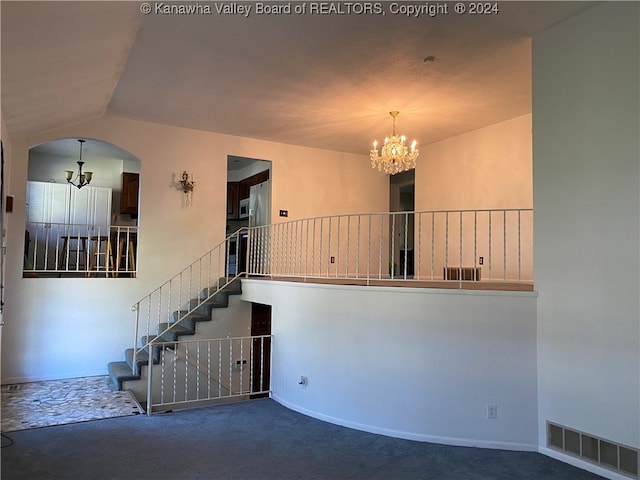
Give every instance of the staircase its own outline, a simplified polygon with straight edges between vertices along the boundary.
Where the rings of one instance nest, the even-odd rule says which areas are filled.
[[[198,323],[211,321],[214,309],[225,308],[229,307],[229,296],[242,294],[240,277],[230,280],[222,277],[217,284],[225,286],[219,290],[217,286],[203,288],[198,298],[193,298],[188,301],[188,309],[174,311],[169,322],[159,323],[156,334],[143,336],[139,339],[143,347],[136,350],[132,348],[126,349],[124,353],[125,360],[108,363],[108,373],[117,391],[123,389],[123,382],[140,381],[142,376],[142,368],[149,363],[149,351],[153,347],[153,363],[158,365],[162,346],[151,346],[153,341],[160,342],[176,342],[183,336],[191,336],[196,334]],[[172,349],[165,344],[164,348]],[[215,292],[212,296],[209,292]]]

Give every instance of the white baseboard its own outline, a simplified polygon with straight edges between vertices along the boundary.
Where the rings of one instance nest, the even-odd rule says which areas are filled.
[[[309,410],[288,402],[272,393],[271,398],[285,407],[305,415],[330,423],[362,431],[391,437],[424,442],[455,446],[483,448],[505,450],[538,452],[538,446],[533,444],[526,444],[507,442],[499,442],[495,441],[435,436],[378,427],[370,425],[357,423],[343,419],[333,417]]]

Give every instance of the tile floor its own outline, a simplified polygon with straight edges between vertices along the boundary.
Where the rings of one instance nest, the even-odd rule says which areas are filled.
[[[1,429],[3,433],[20,430],[124,416],[134,415],[143,413],[133,395],[127,391],[116,391],[107,375],[90,377],[8,385],[3,385],[1,389]]]

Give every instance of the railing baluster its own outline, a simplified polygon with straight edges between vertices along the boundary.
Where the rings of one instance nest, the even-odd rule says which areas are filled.
[[[382,279],[382,262],[383,240],[383,233],[384,227],[383,222],[384,224],[384,218],[382,214],[380,216],[380,220],[379,243],[379,253],[378,251],[379,256],[378,275],[378,279]]]
[[[197,342],[196,345],[196,400],[200,400],[200,343],[202,342]]]
[[[517,245],[518,245],[517,249],[518,255],[517,253],[518,259],[518,279],[517,279],[520,283],[521,279],[521,210],[518,210],[517,215],[518,220],[518,224]]]
[[[477,280],[477,259],[478,255],[477,254],[477,211],[474,211],[474,243],[473,241],[474,247],[474,251],[473,272],[473,280]]]
[[[408,251],[408,217],[409,213],[405,213],[404,239],[404,272],[403,277],[406,281],[407,277],[407,273],[408,259],[407,255]]]
[[[459,288],[462,288],[463,274],[463,214],[461,211],[459,214]]]
[[[414,260],[413,258],[414,266],[414,278],[420,279],[422,274],[421,270],[422,250],[422,222],[423,214],[418,212],[418,243],[417,254],[414,248]],[[414,231],[415,229],[415,216],[414,218]]]
[[[488,218],[488,250],[489,272],[489,277],[490,281],[493,277],[492,276],[492,213],[490,210]]]
[[[328,231],[327,248],[327,276],[328,278],[330,273],[331,257],[331,240],[332,222],[332,218],[334,217],[329,217],[328,221],[329,221]]]
[[[359,213],[357,216],[357,232],[356,239],[357,237],[356,246],[356,254],[355,267],[356,279],[360,278],[360,255],[361,233],[361,216]]]
[[[506,214],[506,209],[503,212],[503,280],[506,280],[507,276],[507,230],[506,225],[507,221]]]
[[[367,285],[371,284],[370,283],[371,273],[371,235],[372,219],[372,215],[368,214],[368,225],[367,248]]]
[[[435,279],[434,278],[435,262],[435,212],[431,212],[431,217],[432,221],[431,222],[431,280]]]
[[[222,397],[222,383],[221,385],[222,377],[222,340],[218,340],[218,383],[218,397]]]
[[[229,359],[228,363],[229,367],[229,376],[228,381],[229,389],[230,393],[233,392],[233,341],[231,340],[229,344]]]
[[[445,268],[447,273],[449,272],[448,268],[449,262],[448,263],[449,242],[449,212],[446,212],[445,217]],[[448,280],[450,280],[449,279],[448,275],[444,277]]]
[[[390,266],[390,276],[392,280],[396,274],[395,259],[395,234],[396,214],[392,212],[391,217],[391,256],[389,264]]]
[[[346,250],[345,273],[345,278],[349,278],[349,261],[350,261],[349,257],[350,253],[351,221],[351,215],[347,215],[347,229]]]

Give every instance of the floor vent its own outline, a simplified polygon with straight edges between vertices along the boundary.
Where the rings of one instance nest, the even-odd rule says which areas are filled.
[[[640,453],[638,449],[623,445],[553,423],[547,421],[547,443],[548,447],[561,451],[635,479],[639,479],[640,461]]]

